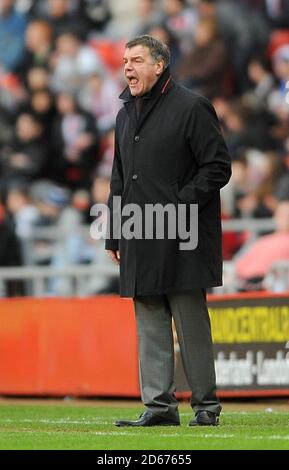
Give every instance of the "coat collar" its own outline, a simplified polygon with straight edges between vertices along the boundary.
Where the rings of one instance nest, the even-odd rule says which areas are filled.
[[[129,88],[128,86],[120,96],[120,98],[124,100],[124,106],[130,118],[136,133],[139,130],[161,97],[165,95],[174,85],[169,69],[166,69],[159,79],[150,91],[143,96],[148,99],[148,102],[143,113],[141,115],[139,120],[137,122],[134,107],[135,97],[131,95]]]
[[[149,99],[153,99],[156,97],[158,97],[166,92],[170,87],[172,83],[172,78],[171,73],[169,68],[167,68],[160,77],[156,83],[150,91],[143,96]],[[134,101],[135,97],[131,95],[130,90],[128,85],[118,97],[126,102]]]

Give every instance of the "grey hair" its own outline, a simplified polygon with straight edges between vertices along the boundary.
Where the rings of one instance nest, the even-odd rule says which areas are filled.
[[[125,46],[126,48],[130,49],[138,45],[141,45],[147,47],[154,62],[155,63],[161,60],[164,62],[164,70],[168,67],[170,63],[170,52],[169,48],[166,44],[155,38],[151,36],[147,35],[143,35],[135,38],[129,41]]]

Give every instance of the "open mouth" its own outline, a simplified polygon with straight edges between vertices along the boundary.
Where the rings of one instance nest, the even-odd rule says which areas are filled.
[[[128,82],[129,86],[133,87],[137,85],[138,81],[139,80],[135,77],[127,77]]]

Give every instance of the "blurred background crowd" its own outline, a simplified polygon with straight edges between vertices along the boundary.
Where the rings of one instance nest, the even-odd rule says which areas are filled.
[[[233,174],[230,182],[222,192],[222,214],[224,221],[245,220],[241,231],[225,231],[223,239],[224,260],[231,262],[238,279],[237,290],[265,289],[282,290],[275,277],[272,282],[267,276],[274,261],[289,260],[289,0],[121,0],[0,0],[0,267],[41,265],[55,267],[92,264],[105,267],[111,262],[104,251],[102,242],[94,240],[79,227],[91,224],[90,207],[97,202],[106,202],[109,190],[109,180],[113,158],[115,117],[122,104],[118,97],[125,85],[122,72],[122,56],[125,42],[138,34],[149,34],[166,42],[171,48],[171,70],[174,78],[188,88],[209,98],[215,106],[232,159]],[[106,278],[92,278],[84,288],[85,295],[117,291],[117,276]],[[273,226],[252,238],[246,227],[247,220],[271,219]],[[71,286],[59,278],[52,278],[47,286],[47,295],[71,294]],[[25,286],[14,282],[8,287],[7,295],[25,294]]]

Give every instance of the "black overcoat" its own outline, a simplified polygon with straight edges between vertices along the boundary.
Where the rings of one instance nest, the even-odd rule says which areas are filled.
[[[150,92],[148,100],[140,119],[136,120],[134,98],[127,87],[120,96],[125,102],[116,119],[116,131],[115,154],[111,178],[111,190],[108,203],[111,213],[113,196],[122,196],[121,205],[134,203],[143,208],[145,204],[187,204],[198,204],[198,244],[196,249],[183,251],[179,249],[179,239],[117,239],[107,236],[105,249],[120,250],[120,297],[134,297],[140,295],[156,295],[174,292],[186,292],[199,287],[204,288],[222,285],[222,268],[220,190],[229,180],[231,173],[231,163],[227,148],[221,133],[216,113],[208,100],[180,86],[173,81],[167,68]]]

